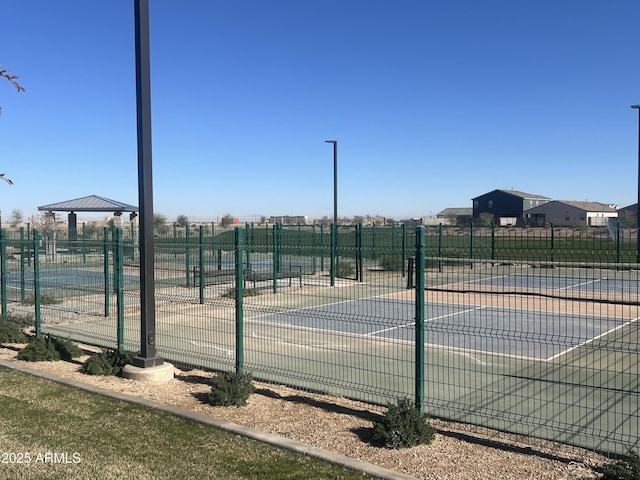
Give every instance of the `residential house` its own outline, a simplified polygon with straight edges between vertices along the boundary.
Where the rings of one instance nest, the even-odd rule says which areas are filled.
[[[473,208],[463,208],[447,208],[438,213],[436,217],[441,224],[446,225],[457,225],[462,226],[467,225],[471,223],[473,218]]]
[[[531,194],[514,190],[504,190],[498,189],[471,199],[473,202],[473,218],[474,222],[478,222],[487,217],[491,218],[494,223],[501,226],[516,225],[525,225],[525,212],[533,208],[544,204],[551,201],[550,198],[540,195]]]
[[[528,209],[525,213],[527,224],[533,226],[544,226],[550,224],[557,226],[607,226],[610,218],[616,218],[618,214],[617,206],[598,202],[554,200],[539,206]]]

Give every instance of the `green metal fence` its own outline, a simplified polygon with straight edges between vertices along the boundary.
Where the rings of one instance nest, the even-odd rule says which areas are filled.
[[[175,227],[154,238],[157,354],[176,364],[212,369],[249,371],[258,379],[339,395],[383,405],[408,396],[427,414],[620,454],[638,446],[638,326],[640,298],[635,229],[514,228],[370,226],[250,225],[222,229],[216,225]],[[68,242],[63,231],[28,229],[2,231],[0,250],[0,291],[3,317],[30,316],[37,331],[109,348],[138,350],[140,343],[140,283],[138,233],[130,228],[89,231],[83,228],[76,241]]]

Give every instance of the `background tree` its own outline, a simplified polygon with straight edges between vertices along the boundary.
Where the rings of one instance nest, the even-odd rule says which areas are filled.
[[[176,222],[178,226],[182,227],[186,227],[186,226],[188,223],[188,217],[185,215],[178,215],[176,219]]]
[[[23,222],[23,212],[19,209],[13,209],[12,214],[12,224],[14,227]]]
[[[222,218],[221,222],[223,226],[230,225],[232,225],[234,220],[234,218],[230,213],[226,213]]]
[[[25,92],[25,89],[17,82],[18,76],[14,75],[10,75],[10,71],[8,69],[4,69],[0,68],[0,78],[4,78],[13,84],[13,85],[17,90],[19,92]],[[0,115],[2,111],[0,106],[0,108]],[[3,66],[1,65],[0,65],[1,68]]]
[[[167,220],[166,216],[160,213],[153,213],[153,222],[154,230],[157,234],[162,235],[166,235],[169,230],[169,225],[167,224]]]

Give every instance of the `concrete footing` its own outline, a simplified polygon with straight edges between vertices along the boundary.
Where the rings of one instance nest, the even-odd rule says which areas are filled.
[[[166,382],[174,378],[174,366],[170,363],[165,362],[160,365],[146,368],[138,367],[129,364],[124,367],[122,373],[124,378],[149,382]]]

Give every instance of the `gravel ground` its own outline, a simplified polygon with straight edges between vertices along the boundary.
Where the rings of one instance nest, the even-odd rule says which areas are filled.
[[[251,396],[246,407],[214,407],[206,403],[211,373],[198,370],[186,371],[175,369],[175,378],[169,382],[158,384],[113,377],[95,377],[79,373],[81,358],[76,362],[22,362],[15,359],[19,345],[8,345],[0,348],[0,359],[17,362],[46,373],[79,381],[122,393],[189,410],[305,443],[309,445],[351,457],[420,479],[492,479],[561,479],[598,478],[598,472],[609,459],[590,451],[561,444],[518,435],[508,434],[478,427],[433,419],[429,422],[439,431],[433,444],[398,450],[375,447],[368,443],[368,437],[377,418],[384,413],[384,409],[339,397],[308,393],[281,386],[255,382],[256,393]]]

